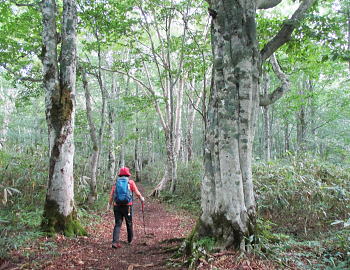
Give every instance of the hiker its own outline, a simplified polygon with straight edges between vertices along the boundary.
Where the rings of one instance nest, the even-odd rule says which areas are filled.
[[[133,193],[140,199],[143,204],[144,198],[139,191],[134,181],[128,178],[132,175],[131,174],[128,167],[122,167],[119,171],[116,183],[113,185],[110,193],[109,204],[108,208],[110,208],[113,203],[113,208],[115,220],[115,224],[113,232],[112,248],[119,248],[122,246],[119,242],[120,229],[123,221],[123,217],[125,218],[127,230],[128,243],[131,243],[133,236],[132,213]]]

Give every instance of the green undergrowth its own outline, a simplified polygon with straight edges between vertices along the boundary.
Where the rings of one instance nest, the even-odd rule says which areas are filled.
[[[321,236],[327,232],[336,230],[339,226],[331,226],[331,224],[337,220],[348,220],[350,211],[350,169],[337,166],[315,159],[308,157],[301,158],[293,158],[283,161],[257,164],[254,168],[255,187],[257,195],[257,203],[260,216],[273,222],[277,231],[283,233],[289,233],[302,240],[306,240]]]
[[[329,232],[324,234],[323,237],[315,237],[315,239],[303,240],[297,238],[292,234],[277,233],[273,228],[277,225],[270,221],[261,219],[258,219],[257,224],[256,239],[257,241],[253,244],[254,248],[252,250],[255,254],[262,258],[272,260],[281,266],[281,269],[287,269],[292,266],[300,269],[350,269],[346,267],[350,265],[350,248],[349,250],[350,231],[345,227],[335,232]]]
[[[261,255],[280,263],[283,270],[288,265],[293,265],[301,269],[349,269],[350,261],[350,204],[350,168],[334,165],[307,155],[299,157],[291,157],[285,160],[256,164],[253,171],[254,176],[258,210],[257,234],[259,241],[254,251]]]
[[[177,186],[174,195],[167,191],[162,192],[160,196],[161,200],[177,208],[182,209],[188,211],[193,214],[198,216],[201,212],[200,205],[200,189],[201,181],[203,173],[203,166],[200,161],[196,160],[188,163],[189,164],[179,164],[178,168],[177,179]]]
[[[254,165],[253,172],[258,211],[257,232],[252,243],[254,247],[253,252],[260,256],[273,260],[281,265],[281,270],[293,265],[301,269],[350,269],[350,236],[349,232],[350,224],[350,168],[332,164],[308,155],[304,155],[266,163],[259,162]],[[203,169],[200,163],[195,162],[186,166],[179,166],[178,175],[178,183],[175,195],[165,191],[161,196],[161,200],[179,208],[189,211],[198,216],[200,215],[200,182]],[[196,259],[196,254],[191,257]]]
[[[39,146],[10,152],[0,151],[0,254],[0,258],[4,258],[8,257],[11,250],[15,250],[29,246],[38,238],[51,235],[43,232],[41,226],[46,192],[48,168],[47,151],[45,147],[40,148]],[[100,193],[96,202],[93,206],[89,206],[84,203],[84,198],[80,196],[76,196],[77,214],[80,224],[84,227],[101,222],[100,213],[105,211],[108,200],[109,192]],[[85,187],[78,186],[79,181],[75,181],[76,185],[75,190],[80,190]],[[75,175],[75,179],[79,178]]]

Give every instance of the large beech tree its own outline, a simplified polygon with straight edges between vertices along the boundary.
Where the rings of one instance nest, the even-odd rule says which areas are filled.
[[[267,59],[280,47],[288,41],[293,31],[315,0],[303,0],[291,18],[284,23],[275,37],[259,52],[256,32],[256,13],[259,8],[267,9],[278,5],[282,0],[208,0],[209,6],[209,12],[212,18],[212,26],[211,30],[212,40],[213,64],[212,83],[208,106],[205,139],[205,151],[204,155],[205,172],[202,184],[202,214],[198,227],[199,235],[214,237],[220,246],[226,248],[231,247],[245,249],[245,237],[254,234],[256,210],[253,187],[251,162],[252,158],[252,148],[257,111],[260,101],[266,105],[278,99],[285,90],[283,86],[278,88],[272,93],[261,98],[259,96],[259,79],[263,62]]]
[[[45,230],[52,232],[62,232],[68,235],[85,233],[77,221],[74,201],[74,189],[73,168],[74,146],[73,136],[74,130],[75,100],[76,64],[76,29],[77,21],[75,0],[63,0],[62,26],[60,37],[57,33],[56,23],[57,9],[55,0],[43,0],[41,6],[43,22],[43,75],[44,87],[46,91],[46,114],[49,136],[49,176],[48,187],[45,204],[42,225]],[[58,55],[58,47],[61,38],[60,55]]]

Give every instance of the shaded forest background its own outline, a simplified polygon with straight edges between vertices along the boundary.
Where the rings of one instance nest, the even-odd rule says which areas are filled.
[[[206,3],[201,1],[99,1],[79,0],[78,5],[78,70],[76,98],[74,175],[75,195],[79,218],[87,225],[92,217],[106,208],[108,194],[118,168],[125,165],[131,168],[134,178],[165,202],[187,210],[196,215],[200,214],[200,186],[204,171],[203,160],[204,127],[211,81],[210,21]],[[291,40],[274,55],[282,71],[289,81],[289,87],[283,97],[272,105],[260,106],[255,134],[253,161],[253,172],[258,212],[259,256],[264,256],[282,263],[292,260],[299,263],[302,269],[313,269],[299,257],[320,258],[318,268],[323,269],[347,269],[349,264],[350,226],[349,206],[350,192],[350,79],[350,1],[319,1],[292,35]],[[7,256],[9,251],[26,245],[30,240],[43,235],[40,229],[48,175],[48,140],[45,116],[45,95],[41,82],[41,16],[36,6],[23,2],[5,1],[0,3],[0,188],[2,206],[0,212],[0,257]],[[290,16],[297,3],[283,0],[282,5],[272,10],[260,11],[257,18],[258,34],[261,47],[279,31],[278,26]],[[164,176],[168,145],[167,132],[174,134],[177,180],[160,187]],[[263,65],[260,94],[266,96],[282,83],[270,61]],[[215,246],[210,239],[199,244],[209,249]],[[167,87],[169,77],[173,78],[173,87]],[[289,258],[283,256],[289,252],[294,254]],[[206,256],[198,251],[195,256]]]

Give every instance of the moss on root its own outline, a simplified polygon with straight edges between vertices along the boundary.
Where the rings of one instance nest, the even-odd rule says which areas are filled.
[[[214,250],[213,249],[215,244],[215,240],[207,235],[203,229],[205,227],[199,218],[197,222],[190,235],[186,239],[182,251],[183,256],[185,256],[186,260],[185,262],[190,270],[195,269],[198,262],[201,258],[207,260],[208,253]]]
[[[59,207],[56,201],[46,199],[45,207],[43,217],[41,225],[42,230],[50,235],[54,235],[57,233],[61,233],[69,237],[76,236],[87,235],[87,232],[79,222],[77,218],[76,212],[74,209],[71,214],[67,216],[62,215],[59,211]]]
[[[186,256],[190,256],[192,255],[195,248],[197,246],[196,243],[206,236],[201,232],[202,230],[203,224],[200,218],[197,221],[195,226],[188,237],[186,238],[185,243],[184,255]]]

